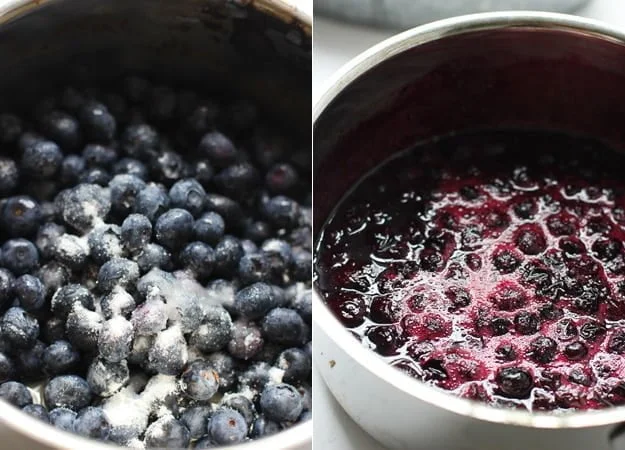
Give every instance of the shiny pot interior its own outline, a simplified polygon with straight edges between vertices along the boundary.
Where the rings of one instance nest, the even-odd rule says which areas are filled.
[[[167,83],[187,86],[218,95],[243,96],[254,99],[269,120],[304,139],[310,134],[311,60],[311,19],[291,3],[284,0],[262,0],[239,2],[224,0],[45,0],[30,1],[9,0],[0,4],[0,58],[4,69],[0,78],[0,110],[17,110],[31,106],[36,99],[60,86],[69,84],[88,86],[130,73],[139,73]],[[101,445],[55,429],[0,401],[0,420],[20,436],[36,440],[50,447],[77,448],[93,448]],[[235,447],[293,449],[306,448],[312,437],[312,424],[305,423],[267,439]],[[15,444],[27,448],[28,444],[15,439]]]

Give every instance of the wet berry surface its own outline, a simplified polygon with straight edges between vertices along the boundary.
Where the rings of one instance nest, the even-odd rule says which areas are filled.
[[[597,409],[625,403],[625,182],[621,181],[625,158],[594,141],[549,133],[508,131],[479,133],[444,138],[396,155],[368,174],[343,198],[321,232],[315,260],[315,281],[330,310],[368,347],[380,354],[388,363],[425,382],[465,397],[501,406],[545,410]]]

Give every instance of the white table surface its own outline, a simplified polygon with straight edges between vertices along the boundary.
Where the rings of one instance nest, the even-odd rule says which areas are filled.
[[[371,46],[392,35],[393,31],[374,29],[347,24],[315,16],[314,28],[313,73],[313,101],[319,96],[328,77],[350,59]],[[384,448],[361,430],[346,414],[334,399],[321,378],[318,372],[315,368],[313,382],[314,438],[313,449],[318,450],[380,450]],[[602,20],[625,28],[625,0],[593,0],[577,14]]]

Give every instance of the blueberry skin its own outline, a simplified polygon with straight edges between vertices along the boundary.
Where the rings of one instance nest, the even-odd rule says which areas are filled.
[[[26,147],[22,155],[21,166],[25,173],[33,177],[46,179],[54,176],[60,168],[63,157],[63,155],[57,144],[51,141],[40,140]]]
[[[219,387],[219,377],[217,372],[206,362],[202,360],[196,360],[189,364],[181,376],[180,381],[181,390],[186,395],[192,399],[199,401],[207,401],[213,397],[217,392]]]
[[[300,206],[296,201],[282,195],[271,198],[265,206],[265,216],[270,223],[277,228],[284,228],[289,229],[293,228],[298,224],[300,216]]]
[[[144,303],[140,304],[132,313],[131,322],[137,335],[149,335],[156,334],[166,327],[167,319],[167,312],[165,304],[161,299],[147,299]]]
[[[100,314],[89,310],[85,308],[79,303],[75,303],[71,311],[67,317],[65,332],[68,339],[73,346],[81,350],[91,351],[96,349],[98,337],[102,327],[102,318]]]
[[[271,226],[265,222],[257,221],[248,224],[245,229],[244,236],[246,238],[257,244],[260,244],[266,240],[269,239],[272,233]]]
[[[130,158],[122,158],[113,165],[113,174],[126,174],[133,175],[145,181],[148,177],[148,170],[145,164],[140,161],[136,159]]]
[[[130,157],[140,159],[146,158],[157,151],[160,145],[160,138],[158,133],[152,126],[145,124],[139,124],[135,125],[129,125],[124,131],[121,137],[121,147]]]
[[[189,429],[191,439],[198,439],[205,435],[207,431],[207,424],[211,414],[211,407],[207,406],[195,406],[186,409],[180,417],[180,421]]]
[[[168,150],[164,150],[155,155],[150,157],[150,168],[153,179],[169,186],[173,183],[183,178],[189,177],[192,173],[192,169],[180,153]]]
[[[196,239],[211,245],[215,245],[223,238],[225,230],[225,223],[222,217],[215,212],[208,212],[204,214],[194,222],[193,229],[194,235]]]
[[[16,275],[20,275],[29,272],[37,267],[39,263],[39,255],[36,247],[31,241],[21,238],[11,239],[6,241],[2,247],[2,253],[1,257],[2,265]]]
[[[302,398],[298,391],[292,386],[288,384],[283,383],[275,385],[270,385],[266,386],[261,395],[260,404],[263,414],[269,419],[278,422],[292,422],[297,420],[303,409],[303,403]]]
[[[239,319],[233,322],[233,328],[231,340],[228,344],[228,350],[231,355],[239,359],[248,360],[261,351],[264,343],[261,331],[255,324],[244,319]]]
[[[109,292],[117,286],[125,288],[129,286],[133,286],[139,278],[139,268],[136,262],[123,258],[113,258],[101,266],[98,276],[98,288],[103,292]]]
[[[78,302],[87,309],[91,310],[95,310],[94,298],[90,291],[85,287],[79,284],[68,284],[57,290],[53,296],[51,302],[51,312],[57,317],[65,320],[71,311],[74,304]]]
[[[72,116],[62,111],[54,110],[43,115],[40,120],[41,129],[44,135],[56,143],[65,150],[73,150],[78,147],[81,140],[80,128],[77,120]]]
[[[43,355],[47,347],[42,341],[36,341],[32,347],[26,350],[21,351],[15,358],[18,371],[21,375],[22,380],[27,381],[40,381],[43,377]]]
[[[249,285],[254,283],[268,280],[270,273],[269,263],[266,257],[261,253],[252,253],[250,254],[246,254],[239,260],[238,272],[239,278],[242,284]]]
[[[152,225],[148,217],[140,214],[131,214],[126,217],[121,226],[121,235],[122,241],[131,252],[135,252],[143,248],[149,243],[152,233]]]
[[[77,411],[89,405],[92,397],[92,393],[86,380],[76,375],[62,375],[53,378],[47,383],[44,389],[44,393],[45,403],[50,410],[60,407],[62,407]]]
[[[79,180],[80,183],[95,184],[101,186],[107,186],[110,182],[112,178],[111,174],[105,170],[101,168],[93,168],[87,170],[80,175]]]
[[[171,415],[165,415],[154,422],[149,426],[145,433],[144,441],[146,448],[187,448],[190,441],[190,433],[186,426]]]
[[[41,334],[42,340],[48,344],[52,344],[57,341],[65,339],[65,320],[57,317],[51,317],[42,324]]]
[[[161,374],[168,375],[176,375],[180,374],[186,365],[188,356],[186,342],[179,327],[171,327],[157,335],[152,347],[148,350],[148,362],[150,369]]]
[[[86,379],[92,392],[97,395],[103,397],[109,397],[113,395],[128,383],[130,374],[126,360],[119,362],[109,362],[102,359],[95,358],[88,369]]]
[[[227,408],[219,408],[210,418],[207,429],[209,437],[216,443],[222,445],[228,445],[242,442],[246,439],[248,432],[248,427],[244,417],[237,411]]]
[[[117,316],[104,323],[98,338],[98,346],[100,357],[107,361],[117,363],[127,358],[130,354],[132,343],[134,336],[134,330],[132,324],[122,316]]]
[[[66,225],[82,233],[86,233],[97,223],[104,220],[111,208],[111,197],[109,191],[98,185],[94,184],[79,184],[73,188],[60,192],[55,199],[55,204],[61,217]]]
[[[141,273],[145,273],[156,267],[165,270],[170,270],[172,265],[170,252],[163,247],[157,244],[149,243],[142,250],[135,258],[141,272]]]
[[[241,162],[230,166],[219,172],[214,178],[214,182],[220,192],[229,197],[242,201],[256,193],[259,185],[260,179],[259,173],[255,167],[249,163],[245,162]]]
[[[256,416],[256,413],[254,405],[248,398],[241,394],[233,394],[224,396],[220,406],[224,408],[228,408],[239,412],[244,418],[248,426],[252,425]]]
[[[211,193],[207,193],[205,201],[205,210],[215,212],[221,216],[229,230],[238,230],[244,227],[245,225],[246,216],[240,204],[230,198],[222,195]]]
[[[312,320],[312,308],[311,291],[309,290],[297,295],[291,302],[290,307],[299,313],[306,323],[310,325]]]
[[[151,221],[155,220],[170,208],[170,198],[166,191],[160,185],[152,184],[148,184],[144,189],[140,191],[136,198],[134,206],[134,212],[145,216]]]
[[[42,405],[30,404],[23,407],[22,411],[46,423],[50,423],[50,420],[48,412]]]
[[[210,437],[206,436],[196,441],[195,444],[194,449],[201,450],[206,449],[210,449],[214,448],[219,447],[219,444],[215,443]]]
[[[254,422],[250,433],[250,437],[254,439],[260,438],[265,436],[269,436],[275,434],[281,430],[279,424],[273,421],[269,420],[262,416],[259,416]]]
[[[42,216],[40,205],[32,197],[22,195],[7,198],[2,208],[1,222],[4,230],[12,237],[26,237],[32,235],[37,229],[41,221]]]
[[[169,192],[169,197],[171,201],[171,205],[175,208],[185,209],[196,217],[203,211],[205,203],[206,193],[200,183],[194,179],[191,178],[178,181],[172,186]]]
[[[108,440],[111,426],[105,413],[102,408],[90,406],[80,410],[80,411],[75,418],[73,424],[73,429],[76,434],[90,438],[103,441]]]
[[[8,381],[0,385],[0,398],[9,403],[20,408],[32,403],[33,402],[31,393],[24,384],[14,381]]]
[[[296,169],[291,165],[287,163],[280,163],[272,166],[268,171],[265,177],[265,184],[269,190],[271,192],[275,194],[285,194],[298,185],[299,178]]]
[[[288,308],[275,308],[268,313],[262,320],[262,325],[263,335],[269,340],[281,344],[295,346],[302,344],[306,334],[306,326],[303,320],[297,312]]]
[[[272,238],[262,242],[261,250],[269,261],[271,278],[274,283],[281,285],[290,280],[290,269],[293,263],[293,252],[291,247],[285,240]]]
[[[7,113],[2,113],[4,114],[0,114],[0,142],[4,144],[8,144],[16,142],[22,133],[22,122],[20,118],[16,115]]]
[[[195,163],[193,167],[193,175],[196,180],[205,188],[209,187],[214,175],[214,170],[210,164],[207,160],[200,160]]]
[[[0,267],[0,310],[4,310],[7,305],[8,307],[9,302],[13,300],[15,278],[12,273],[8,270]]]
[[[120,214],[127,214],[133,210],[138,194],[146,187],[146,183],[140,178],[133,175],[123,174],[114,176],[109,184],[111,199],[111,203],[114,210]]]
[[[276,362],[276,366],[284,371],[283,380],[286,383],[295,383],[305,381],[309,379],[311,375],[312,365],[311,359],[306,352],[299,348],[289,348],[280,353]]]
[[[212,131],[203,136],[198,146],[198,152],[209,159],[212,165],[218,168],[224,168],[236,162],[239,158],[239,153],[230,139],[223,134],[217,131]]]
[[[189,339],[189,343],[205,353],[211,353],[220,350],[226,346],[232,337],[233,324],[229,313],[223,307],[215,305],[216,306],[209,306],[205,308],[205,317],[203,322],[191,335]]]
[[[90,250],[91,257],[97,264],[103,264],[115,257],[123,256],[123,250],[121,234],[121,228],[116,225],[107,224],[102,226],[97,227],[89,233],[87,240]]]
[[[81,238],[73,234],[65,233],[58,237],[53,253],[55,260],[74,270],[79,270],[84,267],[86,261],[89,255],[90,250],[87,242]]]
[[[17,163],[13,159],[6,157],[0,157],[0,194],[5,195],[11,193],[17,186],[19,182],[19,178],[20,174],[19,169]]]
[[[306,282],[312,279],[312,257],[311,253],[305,250],[301,249],[293,249],[293,258],[290,272],[294,280],[298,281]]]
[[[14,363],[9,356],[2,352],[0,352],[0,383],[8,381],[13,377],[14,377],[16,372],[16,368]]]
[[[225,391],[232,388],[237,383],[237,373],[235,360],[231,356],[224,352],[218,351],[208,355],[207,360],[218,373],[219,377],[220,391]]]
[[[70,279],[70,272],[67,267],[53,260],[44,265],[36,271],[35,275],[41,280],[45,287],[46,291],[46,297],[51,298],[54,293],[62,286],[68,283]]]
[[[81,359],[79,354],[68,341],[63,340],[59,340],[54,342],[45,349],[42,356],[44,373],[50,376],[54,376],[64,374],[72,371]]]
[[[280,305],[281,297],[276,289],[265,283],[261,282],[257,282],[238,291],[235,296],[234,303],[234,310],[240,315],[252,319],[258,319],[263,317],[267,312]]]
[[[173,208],[160,216],[157,220],[155,227],[155,236],[157,241],[166,248],[173,250],[181,249],[189,240],[192,235],[193,217],[189,212],[183,209]]]
[[[82,151],[82,156],[88,168],[98,167],[106,169],[110,169],[117,160],[118,156],[116,150],[111,147],[98,144],[87,144]]]
[[[243,249],[238,239],[227,234],[215,247],[215,272],[222,276],[231,276],[235,274],[238,268],[239,262],[243,255]]]
[[[58,407],[50,410],[49,415],[49,419],[51,424],[55,427],[62,430],[67,431],[74,432],[74,422],[77,416],[77,413],[67,408],[62,407]]]
[[[261,361],[252,364],[244,371],[239,375],[239,382],[241,386],[245,386],[257,392],[261,392],[272,380],[270,373],[271,367],[268,363]]]
[[[59,178],[62,184],[69,186],[76,184],[79,180],[86,168],[86,162],[82,156],[71,154],[64,158],[61,164]]]
[[[3,337],[15,348],[26,349],[31,348],[36,342],[39,332],[39,324],[35,318],[21,308],[17,307],[10,307],[5,313],[0,320],[0,326],[2,330]]]
[[[202,242],[196,241],[188,244],[180,253],[180,261],[184,267],[191,271],[199,280],[206,279],[213,271],[215,260],[215,254],[213,250],[209,245]]]
[[[80,108],[78,112],[78,117],[86,138],[92,142],[108,143],[114,138],[117,128],[116,120],[104,105],[100,103],[92,101],[86,101]]]

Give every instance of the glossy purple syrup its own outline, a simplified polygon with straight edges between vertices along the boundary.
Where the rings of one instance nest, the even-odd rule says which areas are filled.
[[[625,158],[592,140],[549,133],[522,131],[472,133],[433,141],[390,158],[366,176],[343,198],[324,227],[318,242],[315,266],[317,288],[338,318],[364,343],[391,364],[428,383],[462,396],[494,404],[541,410],[598,409],[625,402]]]

